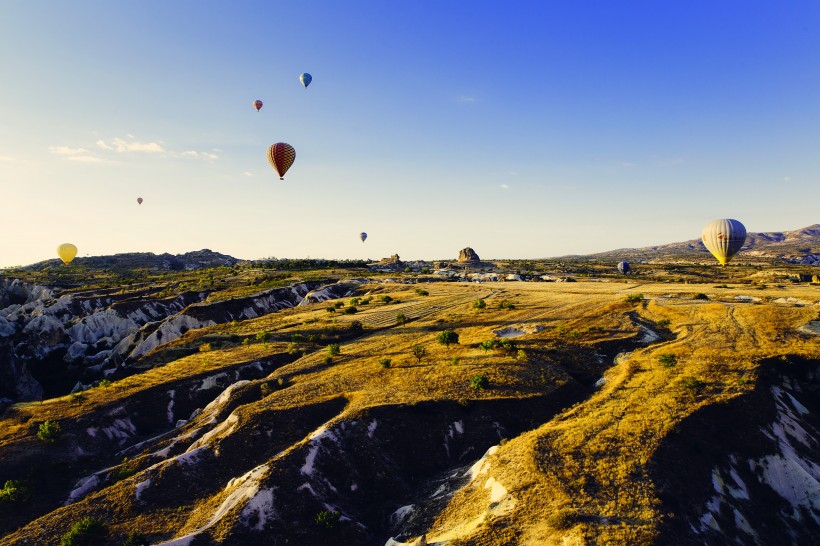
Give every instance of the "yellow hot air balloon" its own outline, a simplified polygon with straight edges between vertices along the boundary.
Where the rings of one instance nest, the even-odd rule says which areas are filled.
[[[702,235],[702,241],[704,245],[715,257],[724,266],[733,256],[739,252],[746,240],[746,229],[742,223],[733,219],[718,219],[710,222],[703,228]]]
[[[57,251],[58,256],[62,260],[65,265],[69,265],[73,260],[77,254],[78,251],[76,246],[69,243],[65,243],[58,246]]]

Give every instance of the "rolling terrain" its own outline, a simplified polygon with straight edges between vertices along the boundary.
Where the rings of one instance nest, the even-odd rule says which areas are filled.
[[[465,544],[810,544],[820,533],[820,337],[820,287],[788,279],[799,266],[704,268],[639,266],[635,278],[596,273],[594,265],[559,263],[526,265],[531,269],[575,274],[577,282],[448,282],[415,273],[389,277],[355,269],[270,271],[238,267],[131,275],[127,286],[111,271],[71,275],[38,271],[4,280],[3,349],[41,385],[45,396],[7,401],[0,419],[0,535],[2,544],[56,544],[82,520],[98,531],[101,544]]]

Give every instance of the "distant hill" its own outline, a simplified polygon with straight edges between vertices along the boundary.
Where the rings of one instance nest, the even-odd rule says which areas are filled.
[[[169,271],[192,270],[206,267],[233,266],[242,260],[207,249],[174,255],[168,253],[156,254],[148,252],[142,253],[126,253],[107,256],[77,257],[72,263],[93,269],[102,269],[106,268],[131,270],[142,269]],[[61,265],[60,259],[53,259],[36,263],[21,269],[37,271]]]
[[[820,259],[820,223],[792,231],[749,233],[745,245],[735,259],[752,258],[779,259],[794,263],[817,263]],[[696,261],[710,259],[710,254],[699,238],[687,241],[640,248],[625,248],[582,256],[572,257],[613,260],[649,260],[658,261],[681,260],[692,260]]]

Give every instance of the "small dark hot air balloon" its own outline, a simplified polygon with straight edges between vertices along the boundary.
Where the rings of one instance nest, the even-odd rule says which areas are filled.
[[[289,144],[280,142],[272,145],[268,148],[267,157],[270,164],[278,174],[280,176],[280,180],[284,180],[284,176],[295,160],[295,149]]]
[[[140,206],[143,202],[143,198],[142,197],[138,197],[137,200],[137,201]]]
[[[368,236],[366,232],[361,232],[360,234],[360,238],[363,243],[364,243]]]
[[[256,99],[253,104],[257,111],[260,111],[263,105],[263,101]]]
[[[617,263],[617,268],[620,273],[625,275],[629,273],[631,269],[631,268],[628,262],[624,261]]]
[[[312,76],[308,73],[302,73],[299,78],[300,81],[305,88],[307,88],[310,84],[312,80]]]

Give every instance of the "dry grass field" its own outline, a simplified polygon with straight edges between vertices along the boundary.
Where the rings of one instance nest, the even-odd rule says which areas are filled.
[[[422,285],[384,284],[364,285],[331,313],[334,301],[311,304],[247,320],[192,330],[143,358],[143,372],[74,395],[10,407],[0,420],[0,480],[26,479],[33,494],[26,505],[10,507],[0,518],[3,544],[56,544],[74,523],[87,516],[106,522],[109,544],[121,544],[134,532],[152,544],[191,535],[175,544],[384,544],[392,537],[406,544],[425,534],[427,543],[462,545],[553,544],[557,545],[674,543],[669,534],[681,518],[664,499],[665,460],[658,459],[659,449],[706,408],[722,408],[755,392],[772,367],[818,367],[820,338],[796,330],[819,317],[820,287],[808,285],[767,286],[630,282],[431,284]],[[63,435],[53,443],[37,439],[38,425],[48,420],[60,423]],[[446,329],[457,333],[459,342],[446,345],[436,340]],[[325,525],[322,513],[340,514]]]

